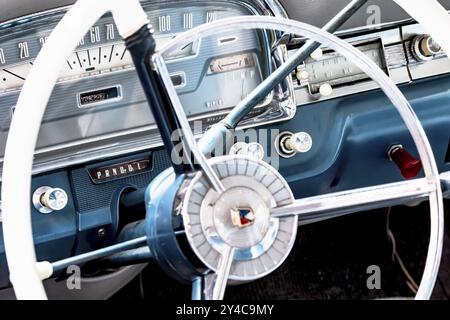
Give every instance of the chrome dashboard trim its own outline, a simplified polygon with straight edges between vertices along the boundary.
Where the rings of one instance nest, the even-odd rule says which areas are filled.
[[[385,61],[387,65],[390,77],[397,85],[409,83],[419,79],[450,73],[450,60],[446,59],[446,55],[442,53],[437,55],[429,61],[418,62],[415,58],[411,51],[411,39],[418,35],[426,33],[421,25],[416,24],[398,25],[390,29],[377,30],[377,28],[369,28],[374,32],[366,34],[351,36],[346,35],[345,40],[353,44],[361,43],[361,41],[368,41],[372,38],[377,38],[381,39],[385,57]],[[334,89],[332,95],[324,97],[313,96],[304,88],[309,84],[303,80],[295,84],[297,104],[299,106],[349,95],[374,90],[380,88],[372,81],[365,81],[347,86]],[[291,54],[295,50],[289,50]],[[414,20],[408,20],[410,23]],[[303,66],[300,66],[301,71]],[[366,28],[363,30],[370,30]]]
[[[346,37],[351,36],[357,34],[373,32],[380,31],[384,29],[389,29],[403,26],[418,23],[412,18],[408,18],[401,20],[376,24],[367,25],[358,27],[340,30],[334,33],[337,37]],[[305,37],[295,37],[291,39],[290,45],[296,45],[305,41]],[[447,11],[450,13],[450,10]]]
[[[346,41],[354,45],[366,43],[376,39],[380,40],[389,77],[397,84],[407,83],[411,81],[407,66],[407,60],[403,48],[403,41],[401,32],[399,28],[385,30],[374,32],[367,34],[346,38]],[[303,81],[299,84],[295,84],[295,93],[298,107],[299,106],[335,98],[372,90],[379,88],[375,81],[367,80],[347,86],[333,88],[333,92],[330,96],[323,97],[316,95],[311,95],[308,89],[308,81]],[[303,65],[300,69],[305,68]]]
[[[89,108],[97,106],[119,101],[123,99],[122,90],[122,86],[119,84],[115,84],[117,85],[112,85],[107,87],[95,88],[91,90],[77,93],[77,107],[81,109]],[[90,103],[83,105],[81,101],[81,96],[84,94],[91,93],[97,91],[108,89],[110,89],[111,88],[116,88],[118,95],[117,97],[106,100],[99,101]]]
[[[278,0],[263,0],[272,12],[275,17],[288,18],[290,17],[288,15],[284,8]]]
[[[411,44],[412,40],[418,35],[423,35],[427,33],[422,26],[418,24],[413,24],[402,27],[402,30],[405,43],[405,47],[411,79],[415,80],[446,73],[450,72],[450,59],[446,59],[445,53],[440,53],[433,57],[427,61],[418,61],[412,51]]]

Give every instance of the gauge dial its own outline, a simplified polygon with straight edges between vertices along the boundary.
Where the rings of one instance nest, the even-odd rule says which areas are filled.
[[[246,68],[255,66],[255,62],[252,53],[244,53],[215,59],[211,62],[208,70],[208,74],[212,74],[226,72]]]
[[[132,59],[119,35],[115,25],[110,17],[105,21],[91,27],[89,31],[79,42],[79,46],[71,55],[62,69],[58,82],[68,81],[109,72],[132,68]],[[8,41],[0,41],[0,93],[20,89],[29,73],[35,58],[51,32],[51,28],[46,30],[40,30],[37,34],[15,38]],[[230,13],[226,11],[215,11],[210,8],[206,10],[201,8],[191,8],[180,15],[177,9],[171,14],[166,10],[148,12],[150,20],[155,27],[154,36],[157,44],[156,51],[179,34],[198,25],[224,17]],[[164,57],[166,61],[173,61],[196,55],[201,41],[196,41],[171,52]]]
[[[131,57],[123,42],[118,42],[108,45],[91,47],[86,49],[75,51],[66,62],[60,74],[58,82],[77,79],[88,76],[91,76],[107,72],[116,71],[131,68],[133,65]],[[22,86],[33,64],[32,60],[26,62],[13,65],[0,69],[0,90],[5,91],[18,88]],[[195,54],[198,47],[198,42],[191,43],[182,48],[176,50],[165,56],[165,60],[172,60],[187,57]],[[163,37],[155,37],[157,45],[157,50],[162,46],[171,40],[174,36]]]

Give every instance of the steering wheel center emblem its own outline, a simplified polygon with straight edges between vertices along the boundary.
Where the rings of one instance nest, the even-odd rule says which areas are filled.
[[[232,224],[237,227],[240,228],[244,228],[249,226],[253,224],[255,220],[255,215],[252,209],[250,208],[234,208],[230,210]]]
[[[216,171],[226,190],[220,194],[210,187],[204,176],[200,173],[193,177],[184,193],[183,220],[187,238],[193,250],[201,261],[210,269],[216,270],[222,254],[230,247],[234,249],[233,266],[230,271],[229,278],[233,280],[246,281],[259,278],[273,271],[282,263],[289,253],[294,242],[296,233],[298,227],[297,216],[277,218],[271,216],[271,208],[282,206],[292,203],[293,195],[287,183],[276,170],[267,163],[244,156],[231,155],[233,156],[217,157],[209,160],[212,169]]]

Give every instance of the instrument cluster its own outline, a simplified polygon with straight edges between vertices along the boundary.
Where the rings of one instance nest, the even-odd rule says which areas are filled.
[[[154,122],[128,52],[110,14],[106,15],[90,28],[62,68],[45,114],[37,147],[36,163],[56,162],[51,167],[66,166],[77,161],[68,158],[68,153],[93,158],[104,156],[102,152],[95,156],[96,150],[115,147],[114,154],[143,149],[161,144]],[[203,38],[167,54],[165,60],[173,82],[190,121],[202,121],[202,129],[218,121],[260,83],[272,70],[272,44],[276,40],[274,33],[266,31],[231,29],[227,32]],[[36,57],[56,24],[65,12],[66,8],[37,14],[0,24],[0,156],[3,155],[7,134],[18,96]],[[157,44],[157,49],[181,33],[202,24],[229,17],[248,15],[270,14],[263,1],[226,1],[222,0],[206,1],[184,1],[144,1],[143,5],[148,14]],[[281,120],[294,116],[285,106],[273,100],[273,93],[261,102],[249,119],[253,125]],[[146,134],[147,142],[141,141]]]

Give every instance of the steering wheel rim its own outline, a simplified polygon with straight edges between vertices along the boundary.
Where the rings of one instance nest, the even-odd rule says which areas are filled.
[[[300,35],[318,42],[337,52],[352,61],[378,84],[400,114],[410,133],[416,145],[424,168],[425,178],[433,186],[434,198],[430,193],[430,211],[431,227],[430,240],[424,272],[415,299],[428,299],[431,295],[437,275],[442,250],[443,234],[443,207],[442,192],[439,178],[439,174],[431,147],[425,132],[408,101],[388,76],[377,67],[375,63],[362,54],[351,45],[327,32],[307,24],[295,21],[270,17],[236,17],[218,21],[211,25],[206,24],[184,33],[182,37],[178,37],[168,43],[157,53],[153,57],[153,61],[163,80],[175,110],[179,112],[183,112],[182,106],[171,80],[162,57],[173,50],[200,38],[227,31],[230,25],[236,25],[241,29],[270,29]],[[188,130],[186,126],[183,134],[187,134]],[[293,210],[288,205],[286,211]],[[222,294],[224,289],[220,290]]]
[[[103,15],[108,12],[112,12],[116,25],[121,36],[125,38],[137,31],[143,25],[148,24],[148,18],[138,0],[123,1],[119,0],[97,1],[81,0],[76,2],[58,24],[39,53],[34,63],[35,68],[31,69],[23,86],[11,124],[9,132],[13,134],[7,140],[3,170],[2,199],[3,236],[10,275],[10,280],[13,285],[17,299],[47,299],[41,280],[46,278],[51,272],[48,264],[36,264],[36,256],[33,243],[31,223],[31,216],[28,193],[31,188],[31,175],[33,156],[41,121],[52,89],[56,81],[65,59],[76,47],[79,41],[93,24]],[[47,81],[42,81],[41,75],[44,69]],[[28,190],[22,194],[15,194],[17,190]],[[13,162],[8,154],[12,155],[16,153]],[[21,129],[21,124],[25,124],[26,130]]]
[[[58,25],[39,55],[25,83],[17,104],[7,143],[4,162],[2,195],[3,203],[3,223],[6,253],[12,282],[17,298],[22,299],[42,299],[46,297],[41,280],[49,274],[48,265],[36,263],[36,257],[34,249],[30,217],[29,199],[33,154],[41,120],[50,94],[57,77],[59,69],[84,33],[104,13],[111,11],[121,34],[124,38],[132,34],[149,21],[137,0],[128,1],[125,6],[123,1],[113,0],[106,4],[102,1],[94,2],[87,0],[79,0]],[[154,60],[169,92],[172,102],[179,107],[181,106],[164,64],[160,63],[162,53],[179,46],[183,43],[189,43],[195,35],[204,36],[214,28],[229,27],[229,23],[239,23],[239,27],[275,29],[320,38],[322,43],[350,58],[357,58],[360,63],[359,67],[364,71],[369,70],[369,76],[375,76],[380,82],[380,86],[396,107],[406,124],[415,142],[424,166],[425,175],[430,188],[431,229],[429,249],[424,274],[416,298],[421,299],[429,298],[436,279],[442,249],[443,231],[443,214],[442,193],[439,180],[439,174],[429,142],[423,129],[408,102],[388,77],[378,69],[368,70],[377,66],[348,44],[332,35],[314,27],[299,22],[269,17],[244,17],[218,21],[208,25],[201,26],[191,30],[166,45],[161,51],[154,56]],[[41,80],[40,75],[43,69],[47,72],[46,82]],[[65,30],[72,30],[71,37],[67,37]],[[25,108],[33,101],[33,110]],[[79,28],[72,29],[77,21]],[[22,131],[25,123],[27,131]],[[17,145],[21,145],[22,150],[18,150]]]

